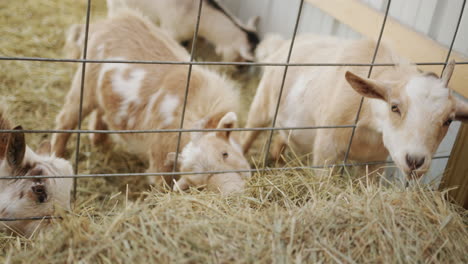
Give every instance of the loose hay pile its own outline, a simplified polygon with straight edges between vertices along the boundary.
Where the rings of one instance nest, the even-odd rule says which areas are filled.
[[[321,262],[392,263],[423,262],[467,263],[466,249],[468,236],[466,229],[466,212],[458,211],[444,200],[441,193],[416,188],[408,189],[366,187],[347,178],[336,177],[320,179],[305,171],[295,173],[259,175],[252,180],[247,194],[223,198],[218,195],[204,192],[181,195],[172,193],[149,192],[137,201],[126,200],[125,195],[108,195],[104,200],[90,199],[81,203],[73,215],[66,215],[51,231],[39,233],[34,240],[3,238],[2,245],[5,256],[3,260],[39,262],[49,263],[81,260],[92,263],[100,262],[151,263],[167,262],[180,263],[278,263],[302,261],[313,263]]]
[[[72,262],[80,260],[87,262],[198,262],[268,263],[275,262],[370,262],[374,263],[423,262],[467,263],[468,231],[468,212],[444,201],[444,193],[431,191],[418,186],[408,189],[391,186],[386,188],[367,185],[355,177],[334,175],[324,178],[317,177],[310,171],[290,172],[272,172],[255,175],[250,182],[246,194],[224,198],[212,193],[192,191],[188,194],[162,193],[149,189],[143,179],[135,177],[106,179],[102,178],[79,180],[78,199],[74,212],[62,215],[65,219],[56,222],[50,230],[40,232],[32,239],[12,237],[0,233],[0,262]],[[0,56],[31,56],[60,58],[64,32],[70,24],[84,21],[86,6],[83,0],[0,1]],[[76,65],[68,63],[1,61],[0,82],[1,102],[8,104],[15,120],[26,128],[39,129],[52,128],[54,119],[61,106]],[[83,136],[80,160],[80,173],[101,173],[142,172],[147,165],[118,147],[108,150],[96,149],[89,146],[87,137]],[[245,101],[248,106],[256,79],[243,74],[235,77],[243,82],[250,79],[249,87],[244,87]],[[93,20],[105,13],[104,1],[93,1]],[[27,135],[36,146],[46,135],[34,135]]]

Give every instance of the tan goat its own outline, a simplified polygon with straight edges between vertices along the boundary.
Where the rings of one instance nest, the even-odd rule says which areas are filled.
[[[468,121],[468,104],[452,96],[447,86],[454,67],[453,63],[448,65],[442,77],[418,71],[417,67],[396,56],[388,47],[382,45],[379,50],[376,62],[385,63],[397,63],[396,67],[373,67],[371,80],[366,78],[370,67],[290,67],[287,75],[277,121],[277,127],[353,125],[361,98],[366,96],[349,156],[350,160],[360,162],[381,161],[386,159],[389,154],[401,170],[407,175],[421,176],[429,169],[432,157],[447,131],[452,120]],[[328,37],[310,36],[306,38],[299,38],[295,43],[291,63],[367,63],[371,62],[376,43],[370,40],[345,40]],[[312,153],[314,165],[342,163],[351,135],[352,128],[338,128],[336,129],[325,129],[281,131],[280,139],[272,149],[279,150],[284,145],[291,146],[296,153],[301,154]],[[250,110],[246,127],[263,127],[271,124],[280,88],[284,67],[266,67]],[[291,41],[287,41],[280,49],[269,57],[268,61],[284,61]],[[248,151],[258,132],[245,132],[242,139],[244,153]],[[278,158],[280,152],[276,152],[274,158]]]
[[[199,28],[199,36],[204,38],[215,45],[217,54],[222,56],[223,60],[227,61],[254,60],[253,52],[259,41],[255,27],[258,18],[254,18],[244,25],[223,8],[216,0],[203,0],[203,5]],[[199,0],[107,0],[107,4],[110,15],[123,6],[136,9],[146,15],[154,22],[164,29],[175,39],[180,42],[193,39],[199,4]]]
[[[122,129],[126,130],[149,129],[179,129],[186,86],[188,65],[163,65],[108,63],[106,64],[88,64],[86,71],[83,111],[83,118],[95,110],[96,115],[91,124],[91,129]],[[88,59],[131,60],[188,61],[189,57],[187,51],[165,33],[139,14],[129,10],[122,10],[105,20],[91,25]],[[200,66],[194,66],[191,74],[184,128],[232,128],[237,126],[237,117],[235,113],[239,105],[239,97],[232,83],[218,74]],[[249,169],[249,165],[244,157],[240,146],[229,132],[194,133],[190,137],[188,133],[183,133],[181,144],[183,148],[179,162],[181,171],[211,171]],[[148,172],[172,172],[171,152],[176,150],[178,133],[141,133],[139,134],[121,134],[117,136],[132,152],[146,154],[150,163]],[[208,189],[217,189],[224,193],[239,191],[243,188],[245,178],[249,177],[251,173],[227,173],[229,174],[189,175],[181,177],[179,188],[184,189],[189,187],[206,185]],[[80,90],[81,72],[78,68],[64,106],[57,119],[57,129],[73,129],[77,124],[78,101]],[[69,134],[56,134],[53,138],[53,149],[57,155],[63,157]],[[96,134],[91,138],[94,144],[106,141],[107,134]],[[172,177],[165,177],[167,184],[172,185]]]
[[[265,35],[265,36],[262,40],[258,45],[255,51],[255,60],[259,62],[265,62],[267,58],[271,58],[271,54],[275,53],[278,49],[288,41],[284,39],[281,35],[274,33],[270,33]]]
[[[24,218],[49,216],[54,214],[56,206],[60,207],[64,209],[69,209],[70,203],[70,193],[72,185],[72,179],[68,178],[38,178],[36,179],[0,179],[0,218]],[[26,144],[24,133],[0,133],[0,177],[17,176],[48,176],[73,175],[71,164],[67,161],[50,155],[50,144],[42,144],[38,153],[30,149]],[[40,225],[42,221],[26,220],[17,221],[0,222],[0,230],[6,230],[29,237]],[[7,130],[13,129],[6,117],[3,111],[0,109],[0,129]],[[14,129],[20,131],[21,127],[17,125]]]

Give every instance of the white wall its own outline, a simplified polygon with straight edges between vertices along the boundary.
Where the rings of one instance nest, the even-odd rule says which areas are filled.
[[[298,0],[221,0],[222,3],[235,15],[243,21],[247,21],[251,17],[256,16],[260,16],[259,32],[262,37],[266,33],[273,32],[278,33],[287,38],[291,37],[292,35],[300,1]],[[303,32],[342,36],[343,37],[358,38],[360,35],[345,25],[341,24],[335,19],[309,4],[304,3],[298,31]]]
[[[433,39],[448,47],[452,39],[463,2],[463,0],[392,0],[389,13],[391,17],[417,31],[427,35]],[[260,24],[260,32],[262,36],[268,32],[274,32],[279,33],[286,37],[291,37],[293,30],[294,24],[300,0],[220,0],[230,11],[242,20],[246,21],[251,17],[257,15],[261,17]],[[305,1],[299,28],[299,32],[319,33],[351,38],[358,38],[359,34],[313,6]],[[468,5],[464,11],[463,18],[460,25],[460,29],[454,47],[456,51],[468,56]],[[361,1],[378,10],[383,12],[387,5],[387,0],[361,0]]]
[[[391,6],[389,14],[394,18],[403,24],[419,32],[429,36],[431,38],[448,47],[452,40],[455,30],[463,2],[463,0],[392,0]],[[455,50],[465,55],[468,55],[468,5],[464,11],[459,31],[454,47]],[[386,7],[386,1],[382,0],[361,0],[378,10],[384,11]]]
[[[401,23],[431,38],[448,47],[452,40],[463,0],[392,0],[389,11],[389,15]],[[278,33],[289,39],[292,35],[300,1],[296,0],[222,0],[223,4],[235,15],[245,22],[252,16],[260,16],[259,32],[262,37],[269,32]],[[345,38],[360,38],[359,34],[337,20],[311,5],[305,1],[298,31],[302,33],[307,32],[338,36]],[[468,5],[464,11],[463,17],[454,47],[455,51],[468,56]],[[449,155],[459,128],[459,123],[453,123],[450,128],[448,134],[441,144],[436,155]],[[448,159],[434,160],[427,181],[440,180]],[[383,13],[387,5],[387,0],[360,0]]]

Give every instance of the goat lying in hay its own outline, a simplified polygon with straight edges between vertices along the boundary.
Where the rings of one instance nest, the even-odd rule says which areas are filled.
[[[55,210],[53,206],[58,206],[64,209],[69,209],[70,203],[70,194],[72,183],[72,179],[66,178],[33,178],[31,179],[6,179],[0,180],[0,218],[25,218],[47,216],[53,215]],[[46,143],[41,145],[40,150],[36,153],[26,145],[25,137],[24,133],[0,133],[0,177],[17,176],[49,176],[72,175],[73,171],[71,165],[67,161],[49,155],[51,145]],[[29,236],[39,227],[41,221],[21,220],[23,221],[16,221],[0,222],[0,230],[9,230],[14,233]],[[0,129],[5,130],[13,129],[5,115],[4,111],[0,110]],[[21,127],[17,125],[14,129],[20,131]]]
[[[91,129],[178,129],[180,124],[187,80],[188,65],[161,65],[109,63],[111,64],[90,64],[86,69],[85,87],[82,114],[84,118],[95,110],[95,117],[91,124]],[[189,61],[189,56],[187,51],[161,30],[137,13],[129,10],[120,10],[106,20],[93,24],[91,29],[88,58],[100,59],[174,61]],[[237,117],[235,113],[239,105],[239,97],[233,84],[218,74],[205,68],[194,66],[191,73],[184,125],[185,128],[232,128],[237,126]],[[184,147],[181,154],[180,171],[212,171],[249,169],[249,165],[243,155],[231,132],[221,131],[208,133],[191,133],[190,138],[186,132],[182,134],[181,146]],[[132,152],[146,154],[150,163],[148,172],[172,172],[171,152],[176,150],[178,133],[141,133],[139,134],[122,134],[118,136]],[[183,190],[193,186],[205,186],[209,189],[215,189],[225,193],[243,190],[245,177],[250,177],[250,173],[225,173],[227,174],[187,175],[180,178],[178,186],[173,186]],[[78,69],[62,110],[57,119],[57,129],[73,129],[77,124],[78,99],[80,95],[81,70]],[[69,134],[53,134],[53,149],[57,155],[63,156]],[[91,136],[94,144],[106,142],[107,134],[96,134]],[[172,185],[173,177],[165,177],[166,183]]]
[[[381,45],[376,62],[395,63],[395,67],[373,67],[371,80],[366,77],[370,67],[293,67],[288,70],[276,124],[281,127],[314,126],[353,125],[362,95],[366,98],[364,102],[348,158],[358,162],[384,161],[389,154],[404,174],[411,176],[420,177],[429,169],[432,157],[453,120],[468,121],[468,104],[452,96],[448,85],[455,63],[448,64],[441,78],[432,73],[420,72],[417,68],[396,55],[386,45]],[[332,164],[342,162],[348,147],[352,131],[351,128],[280,131],[280,140],[276,141],[272,149],[274,158],[278,159],[284,145],[290,146],[299,154],[312,153],[314,165]],[[346,40],[328,37],[309,36],[302,38],[298,38],[295,44],[291,62],[298,63],[370,63],[377,43],[370,40]],[[277,67],[270,67],[265,70],[249,112],[246,128],[268,126],[272,121],[280,90],[283,68]],[[287,54],[290,41],[280,47],[267,61],[283,61]],[[247,152],[259,131],[250,131],[243,134],[243,151]],[[371,171],[377,170],[379,165],[373,165]]]
[[[201,14],[201,18],[199,26],[199,36],[204,38],[215,45],[217,54],[221,56],[224,61],[254,61],[254,50],[259,42],[259,38],[255,28],[258,21],[258,17],[252,18],[245,26],[233,16],[215,0],[204,0]],[[161,28],[167,31],[171,37],[180,42],[192,40],[195,28],[198,11],[198,0],[107,0],[108,11],[110,16],[123,7],[135,9],[147,16]],[[84,38],[84,25],[75,24],[71,26],[67,33],[66,50],[68,54],[72,54],[72,58],[78,58]]]

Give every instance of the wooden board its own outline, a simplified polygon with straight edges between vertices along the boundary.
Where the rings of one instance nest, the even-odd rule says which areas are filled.
[[[451,157],[448,162],[441,184],[441,189],[456,187],[456,189],[449,191],[449,196],[457,203],[461,205],[466,209],[468,209],[468,124],[463,124],[460,129],[454,146],[451,153]]]
[[[413,62],[444,62],[449,50],[432,39],[401,24],[389,16],[387,22],[383,36],[383,41],[390,42],[392,46],[399,54]],[[364,36],[370,38],[377,39],[379,34],[384,16],[384,13],[376,10],[357,0],[306,0],[306,1],[350,27]],[[459,65],[456,68],[451,80],[451,88],[468,99],[468,67],[463,67]],[[441,73],[443,66],[424,66],[424,70]],[[451,57],[457,61],[467,61],[468,59],[453,51]]]

